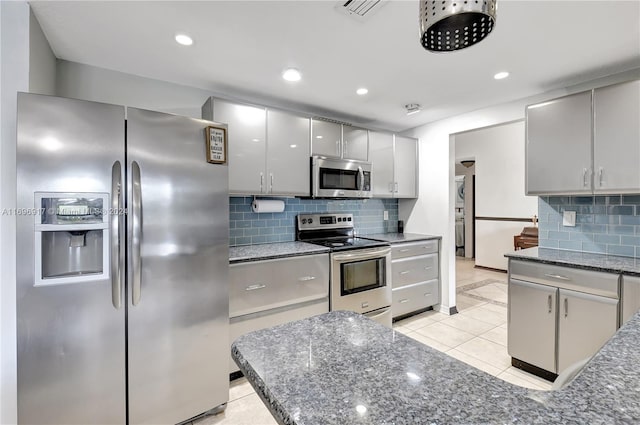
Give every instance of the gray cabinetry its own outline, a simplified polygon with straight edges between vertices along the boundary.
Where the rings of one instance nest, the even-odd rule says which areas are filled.
[[[530,106],[526,108],[526,194],[531,195],[540,194],[591,193],[591,92],[585,92]]]
[[[620,322],[622,324],[628,321],[634,314],[640,310],[640,277],[624,275],[622,275],[621,280],[621,316]]]
[[[516,359],[553,373],[559,374],[573,364],[591,356],[615,333],[618,326],[619,278],[617,274],[606,273],[514,260],[509,261],[508,345],[509,355]]]
[[[230,264],[230,287],[229,309],[230,313],[230,344],[238,337],[248,332],[323,313],[329,312],[328,294],[329,290],[329,254],[316,254],[312,255],[260,261]],[[230,372],[239,370],[234,362],[230,359]]]
[[[373,196],[381,198],[417,198],[417,190],[418,163],[417,158],[417,139],[404,137],[382,132],[369,131],[370,148],[370,158],[373,166],[372,179]]]
[[[312,119],[312,155],[350,159],[364,161],[368,161],[368,130],[360,128],[319,119]]]
[[[258,195],[263,194],[293,196],[308,196],[310,192],[309,151],[310,119],[285,112],[258,106],[246,105],[215,98],[210,98],[203,107],[203,117],[215,121],[228,124],[228,146],[229,192],[233,194]]]
[[[558,371],[562,371],[576,362],[590,357],[600,349],[617,330],[618,299],[589,294],[565,289],[559,289],[558,340],[557,364]]]
[[[508,355],[532,364],[545,370],[555,372],[556,317],[557,295],[557,288],[528,282],[511,279],[509,283]]]
[[[526,193],[530,195],[640,193],[640,96],[640,80],[636,80],[583,92],[526,107]]]
[[[394,318],[408,314],[438,304],[440,299],[439,244],[438,240],[403,243],[392,246],[392,314]]]
[[[640,80],[606,87],[594,90],[594,193],[640,193]]]

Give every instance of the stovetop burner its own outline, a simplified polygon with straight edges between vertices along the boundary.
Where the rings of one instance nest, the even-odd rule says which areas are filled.
[[[332,251],[338,251],[356,249],[370,248],[389,245],[388,243],[354,236],[354,222],[352,214],[338,213],[326,213],[324,214],[300,214],[297,218],[297,226],[296,239],[302,241],[331,248]]]

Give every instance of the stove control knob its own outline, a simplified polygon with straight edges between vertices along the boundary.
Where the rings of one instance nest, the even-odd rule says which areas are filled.
[[[308,224],[312,224],[313,223],[313,219],[311,218],[308,219]]]
[[[352,221],[352,218],[350,217],[349,216],[347,220],[349,221]]]
[[[302,218],[304,219],[302,219],[302,224],[306,224],[307,223],[307,219]]]
[[[337,219],[338,222],[341,222],[342,220],[341,216],[340,218],[339,216]]]

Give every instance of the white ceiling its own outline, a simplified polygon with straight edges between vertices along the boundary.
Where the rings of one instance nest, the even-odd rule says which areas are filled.
[[[640,66],[640,1],[498,1],[497,27],[487,39],[472,47],[457,52],[436,54],[425,51],[418,42],[418,1],[390,1],[362,22],[336,10],[337,0],[317,1],[77,2],[30,2],[55,54],[59,58],[138,75],[223,92],[234,97],[271,99],[277,104],[297,105],[309,111],[367,126],[401,130],[449,116],[571,85]],[[280,77],[282,70],[291,65],[303,72],[303,80],[295,84],[286,82]],[[196,40],[192,47],[182,47],[172,39],[177,32],[186,32]],[[406,117],[403,104],[418,103],[425,109],[420,113]],[[511,77],[497,82],[492,75],[501,70],[510,71]],[[369,88],[369,95],[359,97],[354,91],[361,86]]]

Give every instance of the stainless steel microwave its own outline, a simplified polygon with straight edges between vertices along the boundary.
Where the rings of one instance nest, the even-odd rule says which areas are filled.
[[[322,198],[372,198],[371,185],[371,173],[372,167],[370,162],[313,156],[311,159],[311,192],[313,197]]]

